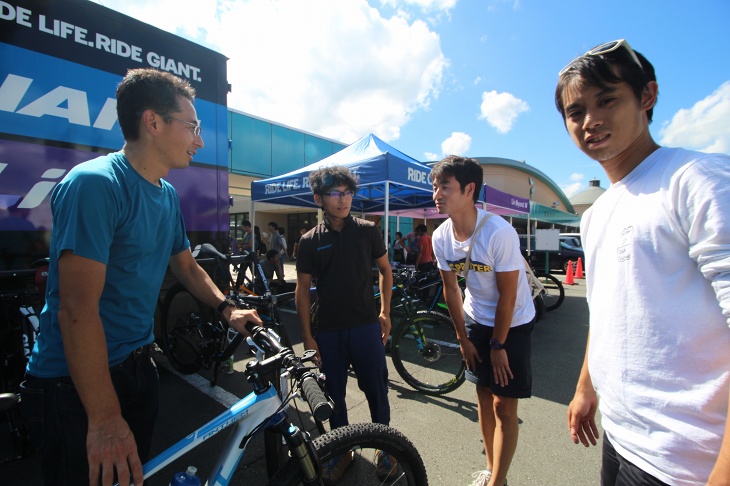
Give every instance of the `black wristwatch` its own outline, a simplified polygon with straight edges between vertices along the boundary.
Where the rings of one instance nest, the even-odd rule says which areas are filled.
[[[223,301],[217,306],[216,311],[220,314],[222,314],[224,310],[228,307],[234,307],[235,309],[236,305],[233,302],[227,299]]]
[[[505,349],[505,346],[496,339],[491,337],[490,342],[490,346],[492,350],[500,350]]]

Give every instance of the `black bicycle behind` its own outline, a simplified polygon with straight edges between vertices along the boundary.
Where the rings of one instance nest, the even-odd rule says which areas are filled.
[[[2,364],[0,370],[0,417],[4,417],[16,452],[7,457],[0,458],[0,464],[28,456],[33,451],[22,420],[20,406],[20,385],[24,378],[25,369],[39,331],[39,314],[44,302],[45,283],[47,276],[47,258],[34,262],[33,269],[0,272],[0,280],[3,290],[0,291],[0,351],[2,358]]]

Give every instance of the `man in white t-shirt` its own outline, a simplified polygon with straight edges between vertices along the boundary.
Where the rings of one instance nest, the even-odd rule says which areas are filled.
[[[440,214],[448,214],[449,218],[435,230],[432,239],[433,249],[444,284],[444,297],[454,323],[462,354],[477,383],[478,416],[486,453],[487,469],[473,473],[475,486],[498,485],[506,484],[506,476],[517,446],[518,432],[518,399],[531,397],[531,339],[535,313],[517,234],[512,226],[502,218],[474,208],[483,180],[482,168],[475,159],[450,156],[434,165],[431,174],[434,192],[433,198]],[[457,281],[457,274],[463,274],[468,254],[469,261],[464,302]]]
[[[659,147],[648,130],[659,91],[653,66],[623,39],[601,45],[575,59],[560,72],[555,101],[573,141],[584,153],[601,164],[612,185],[582,217],[581,234],[586,257],[587,297],[590,309],[590,339],[576,392],[567,412],[572,441],[586,445],[597,443],[596,410],[600,408],[604,430],[601,481],[603,486],[668,484],[678,486],[730,485],[730,434],[727,423],[730,392],[730,198],[730,156]]]

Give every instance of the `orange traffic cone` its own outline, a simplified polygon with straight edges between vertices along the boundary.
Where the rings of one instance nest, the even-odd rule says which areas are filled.
[[[573,267],[573,262],[569,260],[567,265],[566,272],[566,277],[563,283],[565,285],[577,285],[574,280]]]
[[[575,275],[575,279],[585,279],[583,269],[582,259],[580,256],[577,260]]]

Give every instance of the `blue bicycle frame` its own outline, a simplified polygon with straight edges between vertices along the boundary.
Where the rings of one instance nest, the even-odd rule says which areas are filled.
[[[257,428],[263,431],[265,427],[259,426],[267,421],[271,424],[277,423],[287,417],[284,412],[277,413],[283,404],[274,387],[270,386],[268,390],[258,395],[253,392],[243,398],[228,409],[148,462],[143,466],[144,478],[148,479],[170,463],[225,429],[235,424],[235,430],[230,436],[218,457],[216,464],[208,478],[207,485],[228,485],[244,453],[252,434]]]

